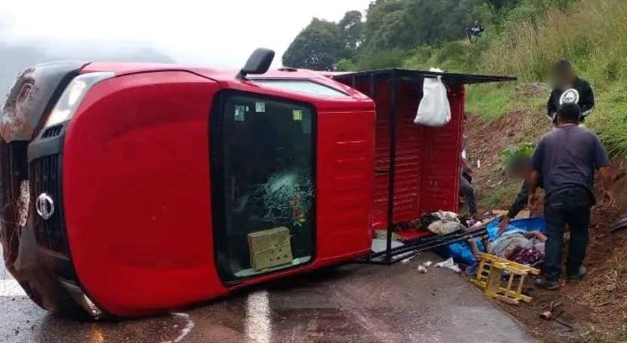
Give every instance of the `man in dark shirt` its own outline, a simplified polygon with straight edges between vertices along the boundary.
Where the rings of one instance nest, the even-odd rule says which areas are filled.
[[[578,282],[584,275],[586,270],[583,266],[588,240],[588,230],[591,208],[595,202],[593,190],[595,170],[599,170],[603,184],[606,198],[610,203],[613,198],[611,191],[612,178],[608,157],[599,139],[592,131],[578,126],[581,116],[581,110],[577,104],[565,104],[559,109],[557,127],[541,139],[532,158],[532,170],[529,180],[529,202],[532,207],[537,201],[536,191],[542,174],[545,193],[545,204],[544,211],[547,228],[547,236],[544,277],[538,280],[538,285],[550,289],[559,289],[559,278],[561,273],[563,237],[563,230],[567,224],[570,229],[570,239],[567,270],[569,280]]]
[[[476,20],[472,26],[466,29],[466,34],[468,39],[472,44],[473,38],[476,39],[481,36],[481,35],[485,30],[478,20]]]
[[[556,124],[556,113],[562,103],[569,103],[574,102],[580,106],[582,113],[582,117],[580,121],[583,122],[586,116],[590,114],[595,104],[594,92],[588,82],[578,77],[573,68],[571,63],[567,60],[560,60],[553,66],[553,79],[555,85],[547,104],[547,116]]]

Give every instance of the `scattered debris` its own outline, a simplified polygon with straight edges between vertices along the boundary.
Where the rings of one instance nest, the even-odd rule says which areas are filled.
[[[562,302],[552,301],[549,304],[542,307],[542,313],[540,314],[540,318],[549,321],[553,321],[561,325],[566,328],[568,332],[574,331],[573,325],[567,322],[560,318],[565,312],[562,308]]]
[[[433,212],[422,215],[419,221],[419,227],[427,228],[431,232],[437,235],[445,235],[453,233],[465,229],[457,213],[444,211],[436,211],[438,212]]]
[[[401,263],[406,264],[410,262],[412,260],[417,256],[417,254],[413,254],[415,255],[409,257],[402,260]]]
[[[554,320],[556,322],[562,325],[568,329],[568,331],[574,331],[574,327],[570,324],[561,319],[556,317]]]
[[[418,265],[417,271],[421,273],[426,274],[428,270],[428,268],[432,266],[434,262],[428,261],[423,263],[419,266]]]
[[[550,305],[543,308],[543,312],[540,314],[540,318],[546,320],[550,320],[556,318],[564,312],[561,308],[561,303],[559,302],[552,302],[549,304]]]
[[[453,258],[449,258],[448,260],[435,264],[435,267],[438,268],[445,268],[450,269],[456,272],[456,273],[460,273],[461,271],[460,267],[454,262]]]

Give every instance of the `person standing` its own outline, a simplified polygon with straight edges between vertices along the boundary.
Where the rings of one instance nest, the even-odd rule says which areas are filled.
[[[570,61],[563,59],[555,63],[552,75],[554,86],[547,104],[547,116],[556,124],[556,114],[561,105],[565,103],[577,103],[581,109],[582,115],[580,122],[585,122],[585,117],[589,115],[595,105],[595,100],[594,93],[590,84],[585,80],[578,77]]]
[[[475,40],[481,36],[481,35],[485,30],[478,20],[475,20],[472,26],[466,29],[466,34],[468,39],[472,44],[474,38]]]
[[[507,228],[510,221],[516,217],[528,204],[529,186],[528,179],[532,170],[531,163],[531,158],[528,156],[515,156],[507,167],[508,174],[515,178],[523,180],[521,188],[515,200],[510,207],[507,214],[501,219],[499,226],[498,235],[502,234]],[[542,178],[539,179],[538,187],[543,188],[542,182]]]
[[[605,199],[609,202],[613,202],[611,168],[606,152],[596,134],[585,128],[579,126],[582,111],[576,103],[566,103],[558,111],[556,128],[541,139],[532,158],[532,170],[529,179],[529,207],[535,206],[538,198],[536,194],[541,174],[545,192],[544,212],[547,228],[547,235],[544,277],[537,280],[537,285],[551,290],[559,288],[559,280],[561,272],[563,241],[563,230],[567,224],[570,230],[570,239],[567,266],[568,279],[572,281],[580,281],[586,273],[583,263],[587,249],[591,208],[595,203],[593,189],[595,170],[598,170],[603,182]]]
[[[477,214],[476,197],[475,199],[474,189],[472,185],[472,176],[474,172],[469,162],[466,149],[467,145],[467,137],[463,135],[462,142],[462,148],[461,159],[462,165],[460,179],[460,194],[463,198],[468,210],[470,216],[474,219]]]

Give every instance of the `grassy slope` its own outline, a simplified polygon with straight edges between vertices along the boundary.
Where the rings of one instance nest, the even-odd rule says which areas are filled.
[[[588,126],[597,131],[612,154],[617,155],[627,155],[627,57],[627,0],[585,0],[563,12],[554,8],[533,16],[525,15],[529,10],[523,5],[512,13],[509,21],[497,32],[490,32],[477,43],[471,45],[464,41],[451,42],[438,49],[425,47],[417,49],[413,55],[405,61],[405,66],[421,68],[436,66],[452,71],[478,72],[516,75],[524,83],[544,81],[551,64],[559,58],[569,58],[574,62],[580,75],[591,82],[596,91],[598,104],[593,115],[588,122]],[[541,111],[548,94],[526,94],[517,91],[517,85],[490,85],[470,87],[468,94],[468,110],[490,120],[513,110]]]

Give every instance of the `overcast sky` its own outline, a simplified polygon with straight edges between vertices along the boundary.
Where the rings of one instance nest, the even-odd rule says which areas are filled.
[[[6,43],[43,45],[52,50],[96,49],[111,50],[122,49],[136,45],[147,45],[170,56],[178,62],[209,66],[240,67],[255,48],[264,47],[274,49],[277,53],[276,61],[280,63],[280,58],[295,36],[315,17],[338,22],[346,11],[354,9],[364,11],[372,0],[198,0],[152,0],[0,0],[0,40]]]

